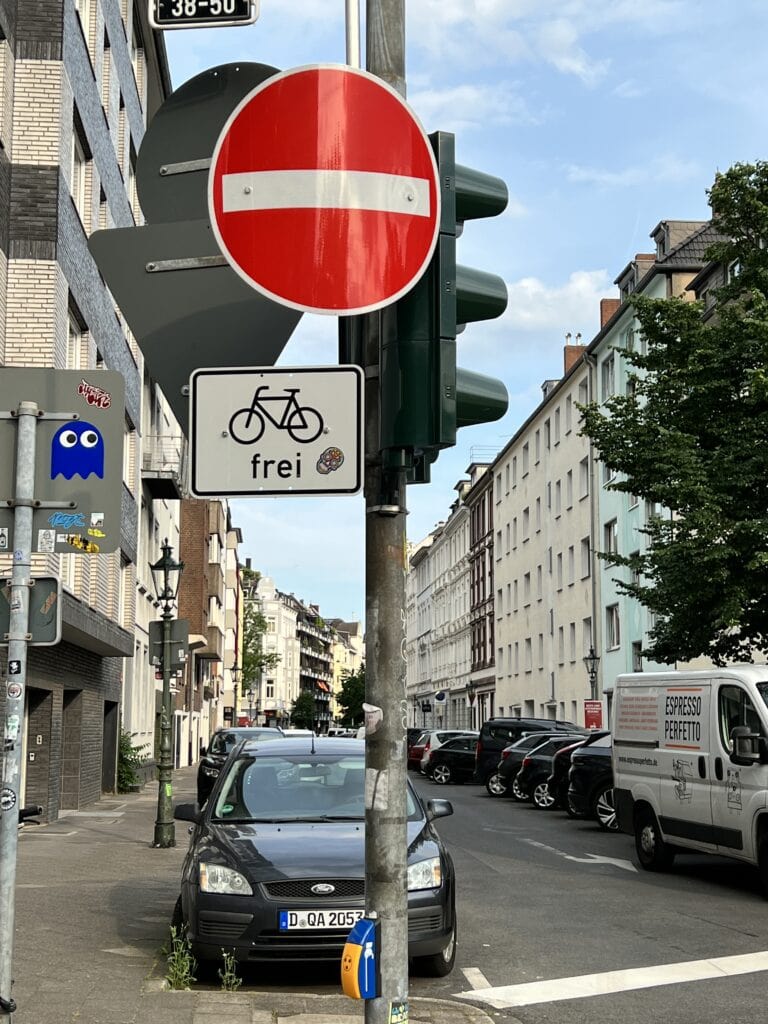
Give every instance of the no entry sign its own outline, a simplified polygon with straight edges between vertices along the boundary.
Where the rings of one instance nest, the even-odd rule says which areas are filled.
[[[342,65],[312,65],[275,75],[249,93],[228,118],[215,148],[209,178],[209,210],[214,233],[224,255],[238,274],[269,298],[300,310],[334,315],[370,312],[396,301],[420,278],[433,252],[439,226],[438,172],[431,146],[418,119],[396,91],[371,74]]]

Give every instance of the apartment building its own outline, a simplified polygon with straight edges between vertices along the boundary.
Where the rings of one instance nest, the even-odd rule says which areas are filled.
[[[332,722],[338,722],[344,712],[337,700],[344,678],[358,673],[364,664],[365,656],[365,643],[361,622],[348,622],[334,617],[328,621],[333,632],[332,651],[332,697],[331,706]]]
[[[148,563],[159,555],[149,521],[143,477],[144,383],[141,354],[112,301],[86,246],[87,236],[97,227],[134,225],[140,218],[135,192],[134,161],[147,122],[170,89],[163,39],[149,28],[146,5],[125,0],[38,0],[34,3],[0,4],[0,365],[76,369],[94,375],[104,368],[120,371],[126,384],[125,449],[119,550],[110,554],[37,555],[33,560],[33,574],[60,576],[63,586],[63,642],[55,648],[30,648],[24,738],[36,756],[23,758],[22,799],[43,805],[45,818],[54,819],[61,809],[81,807],[114,788],[116,755],[123,699],[131,727],[142,741],[152,742],[155,706],[148,660],[137,670],[136,654],[144,660],[146,631],[134,638],[136,620],[147,623],[151,607]],[[156,513],[157,534],[177,537],[173,514],[167,509]]]
[[[494,600],[494,536],[493,475],[487,463],[473,462],[468,468],[470,487],[465,497],[470,516],[469,561],[470,593],[470,672],[469,682],[470,723],[473,728],[495,714],[495,620],[493,604]]]
[[[279,591],[270,577],[261,577],[258,582],[257,591],[261,612],[266,620],[266,631],[263,638],[264,652],[277,655],[276,664],[264,670],[255,682],[257,724],[278,725],[287,725],[290,719],[291,710],[299,692],[300,682],[300,644],[297,632],[297,623],[301,604],[293,596]]]

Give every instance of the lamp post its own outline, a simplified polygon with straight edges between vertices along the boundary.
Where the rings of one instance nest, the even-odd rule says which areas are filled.
[[[247,694],[249,705],[249,724],[253,726],[253,707],[254,691],[251,685],[248,687]]]
[[[174,616],[173,608],[176,601],[182,571],[184,567],[182,562],[175,562],[172,557],[172,548],[166,537],[161,548],[162,554],[160,559],[150,566],[156,596],[162,607],[163,636],[161,729],[159,767],[159,781],[157,817],[155,822],[153,848],[168,848],[175,846],[175,830],[172,814],[171,699],[170,686],[171,664],[171,623]]]
[[[469,727],[474,729],[474,705],[477,686],[476,683],[470,680],[466,685],[466,692],[470,710],[469,713]]]
[[[238,713],[237,709],[238,699],[238,684],[241,672],[241,667],[238,665],[232,665],[231,672],[233,687],[233,697],[232,724],[233,728],[238,725]]]
[[[593,646],[590,646],[589,652],[583,657],[583,661],[588,674],[590,685],[590,695],[593,700],[597,698],[597,675],[600,658],[595,651]]]

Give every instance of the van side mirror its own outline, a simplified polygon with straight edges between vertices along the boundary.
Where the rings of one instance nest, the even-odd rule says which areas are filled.
[[[739,766],[750,766],[762,762],[765,755],[765,742],[759,734],[753,733],[748,726],[736,726],[731,730],[730,737],[732,745],[732,751],[730,757],[732,763]]]

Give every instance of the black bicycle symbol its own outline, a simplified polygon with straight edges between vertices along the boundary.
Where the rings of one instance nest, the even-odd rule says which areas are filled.
[[[312,407],[299,405],[296,395],[300,392],[300,388],[284,388],[284,394],[262,395],[268,389],[269,385],[262,385],[255,390],[250,406],[239,409],[231,417],[228,428],[231,436],[238,444],[249,445],[258,442],[264,432],[267,420],[280,430],[286,430],[294,441],[305,444],[313,442],[324,430],[324,422],[320,413]],[[265,403],[283,403],[282,414],[277,420]]]

